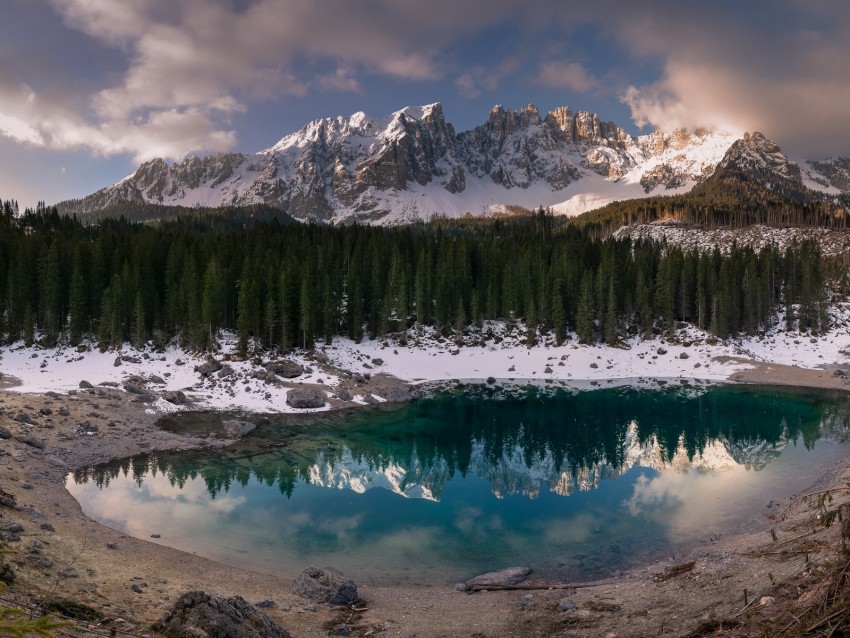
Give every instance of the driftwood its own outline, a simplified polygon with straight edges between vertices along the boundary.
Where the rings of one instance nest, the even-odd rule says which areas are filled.
[[[618,581],[608,580],[610,581],[602,581],[579,583],[547,582],[540,581],[524,582],[513,585],[475,585],[467,586],[466,593],[471,593],[493,591],[546,590],[560,590],[586,588],[616,584]]]

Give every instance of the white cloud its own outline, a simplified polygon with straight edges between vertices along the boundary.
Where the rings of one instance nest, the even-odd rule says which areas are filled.
[[[465,98],[478,98],[482,93],[495,91],[506,77],[516,71],[519,66],[519,60],[514,57],[507,57],[498,64],[491,66],[475,66],[468,69],[455,79],[455,86]]]

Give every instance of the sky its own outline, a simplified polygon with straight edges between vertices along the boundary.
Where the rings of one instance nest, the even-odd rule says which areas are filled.
[[[850,3],[845,0],[654,0],[625,2],[617,0],[285,0],[0,0],[0,199],[17,199],[23,207],[87,195],[132,173],[139,163],[159,156],[175,162],[190,154],[260,151],[314,119],[362,112],[381,117],[406,106],[441,102],[448,121],[459,131],[484,123],[493,104],[517,109],[533,102],[543,112],[565,105],[595,112],[635,134],[681,126],[764,132],[794,158],[822,159],[833,155],[850,156]]]

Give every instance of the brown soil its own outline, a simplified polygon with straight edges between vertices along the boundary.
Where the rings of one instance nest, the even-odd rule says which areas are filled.
[[[747,532],[719,539],[690,553],[631,571],[617,579],[565,590],[504,591],[469,594],[456,591],[453,584],[443,586],[359,587],[362,598],[357,610],[315,606],[291,593],[292,574],[269,574],[230,567],[144,540],[132,538],[89,520],[64,487],[65,476],[75,468],[158,449],[187,449],[210,443],[169,433],[155,428],[156,417],[121,390],[98,387],[68,395],[22,395],[0,389],[0,422],[14,437],[0,442],[0,489],[16,498],[18,508],[0,507],[0,525],[15,521],[24,527],[20,540],[5,543],[17,552],[7,558],[18,574],[11,593],[40,600],[61,597],[88,604],[106,616],[104,627],[152,636],[149,626],[185,591],[197,588],[224,595],[241,595],[252,603],[270,598],[276,605],[264,610],[296,636],[326,636],[331,627],[346,621],[356,635],[403,636],[653,636],[724,635],[722,621],[740,630],[739,622],[757,623],[778,609],[772,602],[744,609],[746,603],[766,597],[782,600],[779,588],[784,587],[797,599],[820,586],[813,574],[835,554],[837,527],[788,542],[782,542],[808,531],[813,512],[806,504],[779,512],[774,508],[755,513]],[[828,373],[757,363],[740,381],[843,388],[843,381]],[[827,469],[813,491],[850,481],[850,462]],[[45,441],[44,450],[15,439],[29,434]],[[567,597],[577,605],[575,611],[558,611],[558,603]],[[99,426],[96,434],[81,434],[79,425],[86,421]],[[21,423],[14,418],[22,412],[33,416],[34,424]],[[771,540],[770,529],[777,525],[780,544]],[[59,415],[59,408],[68,408],[67,416]]]

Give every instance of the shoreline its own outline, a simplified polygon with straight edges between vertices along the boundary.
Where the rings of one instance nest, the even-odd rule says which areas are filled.
[[[252,603],[273,598],[275,605],[265,611],[296,636],[325,636],[323,625],[336,618],[337,611],[322,606],[307,612],[307,602],[291,593],[292,574],[278,574],[233,567],[146,540],[130,537],[86,517],[63,483],[67,474],[82,467],[158,450],[178,450],[227,445],[229,441],[201,439],[172,434],[156,427],[162,401],[142,403],[135,394],[107,384],[65,393],[20,391],[28,383],[24,375],[17,387],[0,387],[0,422],[14,437],[0,442],[3,490],[17,498],[17,510],[0,507],[1,522],[14,521],[23,525],[16,568],[20,585],[83,602],[114,619],[109,626],[148,634],[150,623],[165,613],[181,593],[197,588],[224,595],[241,595]],[[678,620],[665,622],[671,636],[696,624],[705,608],[703,596],[707,587],[717,600],[712,613],[734,609],[743,587],[754,578],[764,582],[767,572],[780,579],[799,569],[767,558],[741,557],[741,551],[768,543],[769,512],[754,512],[752,524],[694,551],[625,572],[621,578],[583,587],[570,596],[583,609],[590,605],[590,614],[574,625],[575,635],[598,635],[602,628],[619,636],[626,626],[655,636],[659,624],[650,612],[641,617],[641,609],[668,609]],[[564,592],[499,592],[466,596],[454,590],[454,584],[430,585],[372,586],[361,583],[361,595],[370,607],[360,620],[377,635],[406,636],[470,635],[476,632],[485,636],[528,635],[529,624],[548,622]],[[715,368],[729,371],[726,379],[708,378],[709,383],[740,383],[847,391],[847,379],[825,369],[805,368],[721,354]],[[328,393],[346,384],[378,399],[387,388],[405,388],[405,381],[380,374],[354,382],[358,370],[313,362],[312,380],[338,378],[337,384],[287,383],[280,388],[323,386]],[[658,585],[651,576],[696,556],[697,566],[688,578],[698,590],[682,596],[683,580]],[[617,383],[615,379],[537,379],[514,379],[558,388],[559,382],[589,388]],[[822,482],[850,476],[850,461],[825,470]],[[337,410],[367,404],[341,400],[338,395],[329,397],[326,409]],[[609,601],[621,611],[593,611],[594,601]],[[20,440],[28,435],[44,441],[43,450]],[[34,423],[18,422],[16,414],[32,415]]]

